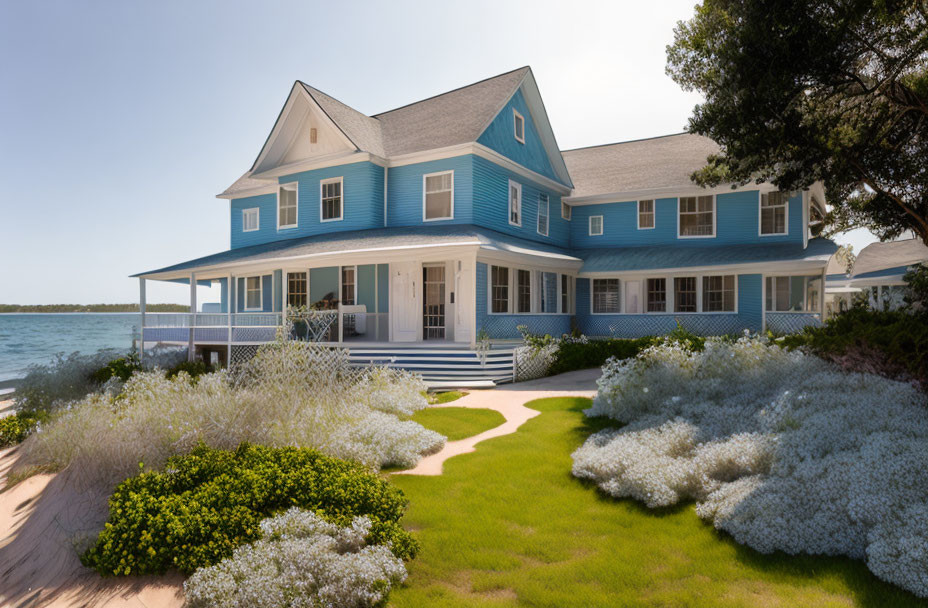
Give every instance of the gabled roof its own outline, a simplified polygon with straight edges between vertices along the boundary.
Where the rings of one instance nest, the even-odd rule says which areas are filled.
[[[385,152],[381,124],[376,118],[369,117],[321,91],[302,82],[297,81],[359,150],[369,152],[378,156],[385,157]]]
[[[903,274],[906,267],[922,262],[928,262],[928,248],[920,239],[907,239],[893,242],[875,242],[865,247],[858,256],[854,264],[852,278],[866,278],[866,276],[874,276],[884,271],[893,270]]]
[[[574,185],[573,198],[615,193],[695,187],[690,177],[693,172],[705,166],[707,157],[719,151],[719,146],[712,140],[703,136],[685,133],[657,137],[563,151],[561,151]]]

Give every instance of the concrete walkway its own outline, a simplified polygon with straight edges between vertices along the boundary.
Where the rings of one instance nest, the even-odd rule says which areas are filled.
[[[503,385],[494,389],[473,391],[461,399],[431,407],[460,407],[490,409],[500,412],[506,420],[503,424],[474,436],[456,441],[447,442],[441,451],[421,459],[415,468],[393,474],[441,475],[444,461],[454,456],[475,451],[475,446],[484,440],[513,433],[525,422],[541,413],[523,405],[535,399],[568,396],[593,397],[596,392],[596,381],[601,375],[601,370],[596,368],[565,373],[532,381]]]

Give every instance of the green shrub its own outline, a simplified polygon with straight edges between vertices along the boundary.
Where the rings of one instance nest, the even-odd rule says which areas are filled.
[[[192,362],[184,360],[171,367],[166,373],[166,377],[170,379],[176,376],[179,372],[184,371],[193,378],[195,378],[213,371],[212,367],[200,360]]]
[[[372,521],[368,542],[387,545],[398,558],[411,559],[419,549],[416,541],[398,523],[408,504],[402,492],[357,464],[329,457],[315,450],[303,448],[279,448],[242,444],[236,451],[218,450],[201,445],[188,454],[169,459],[163,472],[144,472],[121,483],[110,499],[110,516],[96,543],[81,557],[83,563],[104,575],[161,574],[172,567],[187,573],[229,557],[237,547],[261,537],[260,520],[295,506],[315,512],[334,524],[348,525],[355,516],[367,515]]]
[[[653,343],[652,337],[633,339],[620,339],[616,338],[596,340],[590,340],[586,342],[570,341],[564,341],[560,345],[549,373],[553,375],[575,370],[600,367],[610,358],[625,359],[636,356],[639,351]]]
[[[0,418],[0,448],[6,447],[20,443],[30,434],[34,431],[38,424],[47,420],[47,414],[43,411],[20,411],[14,414]]]
[[[138,353],[130,352],[125,357],[121,357],[111,360],[104,366],[98,369],[91,374],[91,378],[95,383],[102,384],[115,377],[124,382],[128,380],[134,372],[142,369],[141,363]]]

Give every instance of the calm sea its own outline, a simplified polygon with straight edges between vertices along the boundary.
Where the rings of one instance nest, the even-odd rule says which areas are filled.
[[[132,344],[133,330],[137,331],[140,320],[139,313],[65,313],[59,314],[44,313],[40,314],[0,314],[0,382],[24,376],[28,365],[49,363],[57,352],[69,353],[73,352],[92,353],[105,348],[116,348],[128,351]]]

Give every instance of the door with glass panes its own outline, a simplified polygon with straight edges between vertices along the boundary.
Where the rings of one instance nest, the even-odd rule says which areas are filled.
[[[423,340],[445,340],[445,323],[446,317],[445,312],[445,265],[423,265]]]

